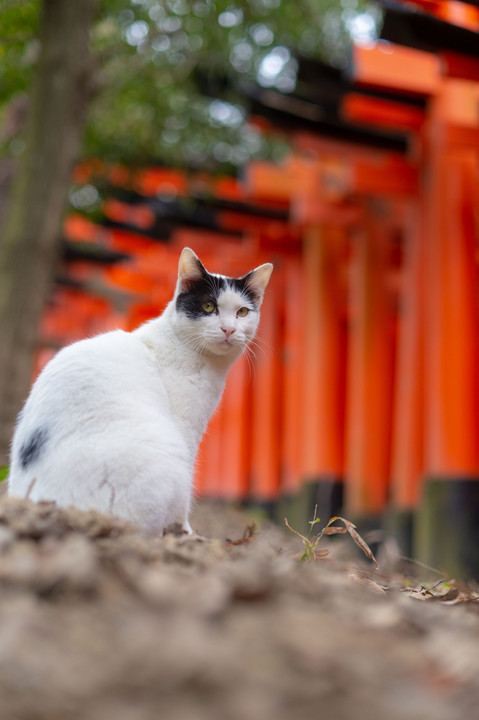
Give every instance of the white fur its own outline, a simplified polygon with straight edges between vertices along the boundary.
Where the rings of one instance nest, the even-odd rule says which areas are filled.
[[[248,303],[239,293],[229,289],[219,295],[217,313],[193,320],[176,310],[175,300],[187,275],[194,276],[196,257],[190,249],[184,249],[180,261],[178,285],[173,299],[160,316],[131,333],[118,330],[80,341],[61,350],[45,368],[34,385],[20,416],[12,444],[12,458],[9,480],[9,494],[38,500],[54,500],[61,506],[72,505],[84,509],[93,508],[127,518],[149,534],[161,534],[170,524],[179,522],[186,531],[191,531],[188,520],[192,490],[194,464],[200,440],[221,397],[228,370],[255,334],[259,317],[256,311],[238,318],[237,311]],[[24,470],[20,458],[22,449],[40,428],[47,436],[37,458]],[[254,270],[258,307],[273,267],[268,263]]]

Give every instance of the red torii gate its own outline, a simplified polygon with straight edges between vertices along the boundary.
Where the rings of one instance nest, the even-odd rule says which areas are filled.
[[[357,148],[300,134],[296,143],[309,157],[295,156],[281,169],[251,164],[247,180],[252,193],[262,195],[275,186],[291,192],[292,218],[301,227],[303,236],[304,334],[302,456],[302,478],[314,483],[309,493],[318,500],[323,513],[332,502],[331,511],[335,511],[344,486],[344,511],[376,523],[387,507],[389,492],[393,391],[396,339],[396,305],[398,264],[396,234],[404,223],[408,204],[418,189],[418,169],[399,155]],[[272,173],[282,177],[282,182],[272,182]]]
[[[435,56],[404,48],[395,48],[390,56],[377,49],[357,51],[355,64],[358,82],[385,84],[390,64],[392,76],[406,87],[412,75],[427,79],[430,87],[428,112],[418,134],[417,153],[421,179],[409,241],[409,257],[405,267],[404,301],[408,308],[403,320],[403,342],[398,359],[398,386],[396,413],[395,461],[392,476],[392,504],[407,512],[423,497],[416,523],[415,553],[431,565],[449,566],[452,572],[477,574],[479,564],[472,549],[479,539],[479,322],[477,244],[478,232],[476,212],[479,188],[479,61],[459,54],[445,53]],[[479,9],[456,4],[440,3],[442,16],[448,10],[479,29]],[[423,489],[413,476],[422,468]],[[429,74],[419,72],[419,66],[431,68]],[[422,462],[418,462],[423,437]]]
[[[343,98],[342,113],[349,121],[408,131],[412,138],[408,157],[357,148],[296,131],[295,147],[309,159],[288,163],[274,184],[253,165],[250,170],[251,186],[264,196],[268,187],[288,186],[295,219],[303,228],[306,294],[312,306],[306,329],[306,408],[309,427],[305,430],[303,471],[323,485],[345,479],[344,511],[365,518],[388,512],[389,523],[405,548],[433,565],[449,565],[451,572],[478,574],[479,564],[467,551],[477,538],[479,511],[479,383],[477,229],[476,211],[479,187],[479,109],[478,61],[459,54],[444,53],[442,57],[404,47],[380,44],[373,49],[355,48],[352,66],[355,86],[417,93],[427,98],[427,110],[351,92]],[[338,251],[338,233],[351,245],[346,373],[339,307],[348,291],[337,289],[345,254]],[[397,291],[398,315],[391,308],[391,265],[387,240],[399,230],[404,236],[404,257]],[[464,8],[464,17],[479,27],[477,8]]]

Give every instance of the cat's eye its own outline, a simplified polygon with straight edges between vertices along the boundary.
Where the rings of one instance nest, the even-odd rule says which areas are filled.
[[[215,303],[212,301],[205,301],[202,306],[205,312],[209,314],[211,314],[215,309]]]
[[[245,317],[249,312],[249,308],[245,307],[241,307],[237,312],[237,316],[240,317]]]

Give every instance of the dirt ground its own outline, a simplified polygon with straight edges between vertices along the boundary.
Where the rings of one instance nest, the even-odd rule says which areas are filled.
[[[249,519],[239,512],[219,505],[198,505],[191,524],[205,537],[168,535],[156,540],[143,540],[133,529],[109,517],[5,498],[0,498],[0,718],[6,720],[261,720],[294,718],[456,720],[479,717],[479,606],[474,589],[439,585],[426,591],[418,584],[408,588],[402,576],[376,572],[368,562],[342,560],[343,537],[333,545],[332,558],[300,563],[301,541],[291,533],[262,522],[250,540],[236,545],[224,541],[241,539]]]

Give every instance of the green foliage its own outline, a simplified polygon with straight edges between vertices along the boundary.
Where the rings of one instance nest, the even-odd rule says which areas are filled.
[[[265,57],[280,47],[282,66],[277,78],[265,78],[266,85],[285,92],[294,88],[296,60],[288,54],[290,48],[304,54],[330,57],[334,63],[344,62],[348,38],[347,25],[366,5],[355,0],[307,0],[295,3],[284,0],[100,0],[98,15],[91,34],[92,50],[95,61],[96,90],[91,102],[85,134],[83,151],[86,156],[97,155],[109,160],[133,164],[149,162],[228,169],[243,165],[250,157],[278,156],[284,150],[285,140],[266,139],[246,123],[239,84],[257,80]],[[0,111],[14,95],[27,91],[38,47],[35,38],[41,0],[11,0],[0,14],[0,37],[3,41],[0,69]],[[205,94],[205,85],[213,84],[220,95],[220,101]],[[5,150],[15,153],[15,144]]]
[[[0,0],[0,127],[5,114],[5,109],[13,97],[28,92],[30,84],[32,70],[35,64],[38,50],[35,34],[38,22],[39,10],[38,0]]]
[[[275,46],[297,46],[305,27],[316,27],[315,42],[321,37],[320,25],[316,24],[309,5],[282,4],[277,0],[254,0],[233,4],[223,0],[214,3],[201,0],[167,0],[163,4],[153,0],[133,2],[126,6],[116,0],[103,0],[101,17],[94,31],[94,45],[103,57],[98,76],[100,91],[92,103],[85,141],[85,154],[106,153],[108,158],[142,162],[155,158],[167,163],[203,167],[207,164],[241,165],[251,156],[270,155],[270,144],[244,122],[245,113],[231,79],[250,80],[254,78],[265,55]],[[218,80],[222,98],[227,104],[220,105],[199,91],[198,78],[200,73],[205,80]]]

